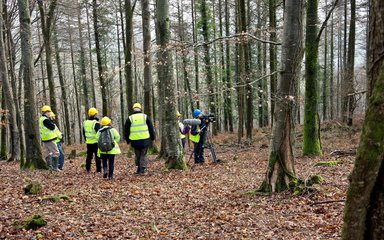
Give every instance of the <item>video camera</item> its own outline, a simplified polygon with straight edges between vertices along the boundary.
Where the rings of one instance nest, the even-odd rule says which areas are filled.
[[[216,121],[216,117],[215,116],[213,113],[209,113],[211,114],[205,115],[203,116],[203,120],[207,123],[214,123]]]
[[[184,119],[183,122],[184,124],[189,125],[200,125],[202,121],[206,123],[212,123],[216,121],[216,118],[214,114],[213,113],[209,113],[211,114],[205,115],[204,114],[202,119]]]

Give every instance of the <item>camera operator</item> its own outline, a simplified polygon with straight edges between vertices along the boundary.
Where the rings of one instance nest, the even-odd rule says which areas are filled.
[[[209,120],[199,109],[195,109],[193,113],[193,117],[202,121],[200,125],[193,125],[191,129],[190,139],[194,144],[194,158],[195,164],[203,164],[205,160],[204,159],[204,143],[206,139],[207,132],[207,128],[210,121]]]

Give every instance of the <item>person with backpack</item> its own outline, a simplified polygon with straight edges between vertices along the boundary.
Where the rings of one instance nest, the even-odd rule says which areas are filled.
[[[115,155],[120,154],[121,152],[118,143],[120,140],[120,136],[117,130],[111,126],[111,119],[105,116],[101,120],[101,127],[96,134],[96,138],[98,142],[98,156],[101,157],[102,161],[103,173],[103,177],[112,180],[114,172],[114,165]]]
[[[63,135],[59,128],[57,126],[55,117],[56,117],[55,113],[53,111],[50,116],[50,118],[55,124],[55,129],[56,135],[57,137],[55,141],[57,145],[59,151],[58,168],[58,169],[62,171],[64,166],[64,153],[62,143],[63,145],[64,141]]]
[[[193,113],[193,117],[201,120],[201,124],[199,125],[193,125],[191,129],[190,135],[190,139],[194,144],[194,160],[195,164],[203,164],[205,160],[204,157],[204,143],[206,139],[207,129],[207,123],[208,122],[204,121],[204,116],[200,109],[195,109]]]
[[[87,149],[86,164],[86,169],[87,173],[90,173],[93,156],[95,156],[96,168],[96,172],[101,172],[101,161],[99,157],[97,155],[98,150],[98,146],[96,136],[96,134],[100,128],[100,126],[99,119],[95,116],[99,113],[98,112],[96,108],[90,108],[88,111],[88,119],[83,122],[83,134],[86,140]]]
[[[142,107],[140,103],[135,103],[133,106],[133,114],[129,116],[125,123],[125,137],[127,144],[131,144],[134,149],[135,153],[135,163],[137,167],[137,170],[135,174],[144,175],[146,171],[148,165],[147,152],[148,147],[151,145],[151,141],[155,140],[154,128],[152,124],[151,120],[146,114],[142,113]]]
[[[54,122],[51,119],[51,117],[52,111],[50,106],[46,105],[42,107],[42,115],[39,119],[39,126],[41,139],[43,143],[44,148],[44,152],[45,158],[48,168],[53,170],[54,171],[59,171],[58,166],[59,150],[55,141],[57,138],[57,134],[55,130],[56,126]]]

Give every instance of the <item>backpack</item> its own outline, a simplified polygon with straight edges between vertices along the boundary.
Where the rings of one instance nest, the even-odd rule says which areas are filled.
[[[111,151],[114,147],[114,139],[112,133],[111,128],[105,128],[100,131],[101,133],[98,142],[98,147],[102,152],[106,152]]]

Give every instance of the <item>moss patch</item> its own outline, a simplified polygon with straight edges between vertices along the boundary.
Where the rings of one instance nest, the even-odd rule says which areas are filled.
[[[60,200],[69,201],[71,200],[69,196],[61,194],[58,195],[46,197],[43,198],[43,200],[48,201],[55,202],[59,202]]]
[[[34,181],[32,182],[31,182],[27,185],[24,187],[24,193],[28,195],[34,195],[38,194],[42,192],[42,185],[38,182]]]
[[[314,165],[317,166],[335,166],[339,164],[341,162],[337,161],[322,161],[318,162]]]
[[[33,229],[31,230],[36,230],[46,225],[47,223],[47,222],[41,215],[37,214],[36,214],[32,216],[32,217],[25,220],[24,219],[24,223],[23,228],[27,230]]]

